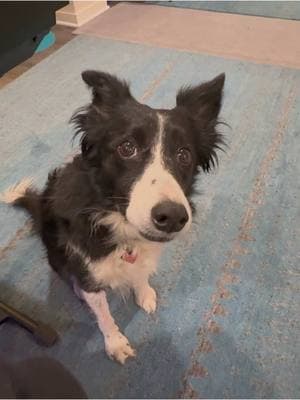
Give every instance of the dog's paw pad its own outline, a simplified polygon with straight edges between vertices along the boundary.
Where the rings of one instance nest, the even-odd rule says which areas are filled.
[[[148,286],[137,294],[136,299],[137,303],[144,311],[148,313],[148,314],[156,312],[157,298],[155,290],[152,287]]]
[[[129,357],[133,357],[136,355],[135,351],[130,345],[126,337],[119,332],[105,337],[105,346],[107,355],[112,359],[114,359],[122,364],[124,364],[127,358]]]

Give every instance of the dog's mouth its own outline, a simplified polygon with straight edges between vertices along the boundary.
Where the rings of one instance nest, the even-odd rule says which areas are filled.
[[[164,235],[164,236],[152,234],[139,231],[141,232],[139,232],[142,237],[150,241],[155,242],[159,242],[161,243],[168,242],[174,239],[174,236],[172,235]]]

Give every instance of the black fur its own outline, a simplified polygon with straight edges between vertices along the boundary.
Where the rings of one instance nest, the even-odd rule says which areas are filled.
[[[109,74],[93,71],[85,71],[82,75],[83,79],[92,90],[92,103],[75,114],[71,120],[75,127],[75,134],[80,136],[81,152],[72,162],[50,173],[45,190],[41,193],[29,188],[25,195],[16,202],[17,206],[25,208],[31,215],[46,247],[49,261],[52,267],[63,276],[74,276],[85,291],[98,291],[102,286],[92,280],[81,256],[69,252],[68,245],[70,241],[80,248],[81,252],[92,260],[97,260],[106,256],[119,245],[110,228],[103,225],[94,227],[95,214],[104,216],[111,211],[116,211],[125,216],[130,191],[134,182],[143,172],[151,157],[151,149],[155,143],[158,126],[157,111],[139,103],[133,98],[126,83]],[[164,158],[165,164],[175,177],[189,199],[193,191],[193,184],[199,167],[207,173],[217,162],[216,150],[223,144],[223,138],[216,130],[217,120],[221,105],[223,87],[225,77],[223,73],[212,81],[195,87],[182,89],[178,94],[176,107],[171,110],[159,110],[166,122],[163,136]],[[139,149],[139,155],[133,159],[123,160],[116,150],[121,143],[129,138]],[[187,168],[180,165],[175,156],[178,148],[187,148],[191,151],[192,162]]]

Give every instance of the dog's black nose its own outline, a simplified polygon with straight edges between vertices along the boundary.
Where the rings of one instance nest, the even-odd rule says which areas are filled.
[[[158,204],[152,208],[151,215],[154,226],[159,230],[167,233],[178,232],[183,229],[189,218],[188,214],[185,207],[181,204],[176,203],[171,201],[165,201]]]

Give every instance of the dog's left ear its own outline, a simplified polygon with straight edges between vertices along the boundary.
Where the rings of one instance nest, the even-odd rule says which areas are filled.
[[[213,121],[217,118],[221,107],[223,90],[225,79],[225,73],[219,75],[212,80],[199,85],[198,86],[182,88],[178,93],[176,98],[176,102],[177,106],[182,106],[186,108],[193,113],[194,117],[198,119],[204,125]]]
[[[93,97],[93,102],[101,111],[101,107],[105,108],[116,105],[118,103],[120,103],[131,97],[129,87],[127,83],[110,74],[98,71],[91,70],[87,70],[82,73],[82,78],[87,85],[92,89]]]
[[[217,156],[216,151],[224,142],[222,137],[215,129],[218,122],[218,117],[222,104],[223,90],[225,79],[225,73],[219,75],[212,80],[199,85],[198,86],[182,88],[178,93],[176,99],[176,103],[177,107],[183,107],[189,114],[194,123],[196,131],[197,148],[199,159],[199,164],[202,169],[207,172],[213,167],[217,161]]]

